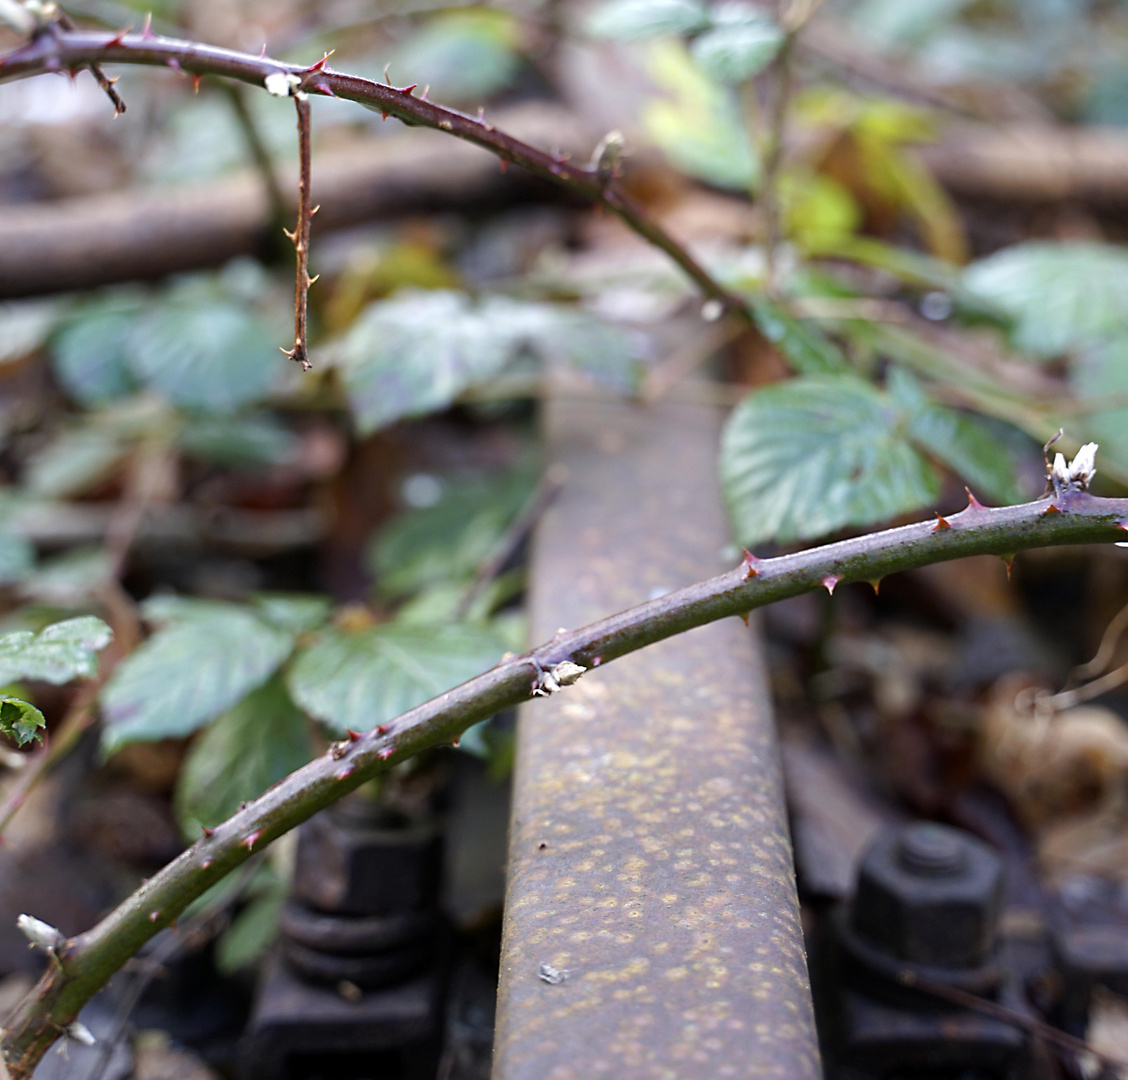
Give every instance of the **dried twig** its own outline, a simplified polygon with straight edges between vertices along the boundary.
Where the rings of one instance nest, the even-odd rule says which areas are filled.
[[[299,198],[297,223],[293,232],[285,232],[294,244],[296,253],[295,324],[295,344],[292,350],[281,350],[308,372],[311,368],[307,348],[308,288],[316,279],[308,274],[311,219],[317,208],[311,206],[310,108],[307,93],[295,89],[293,95],[297,113],[299,140]]]

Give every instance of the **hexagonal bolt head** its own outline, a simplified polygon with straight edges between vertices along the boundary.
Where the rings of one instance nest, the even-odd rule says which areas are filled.
[[[931,823],[916,823],[881,834],[862,858],[851,916],[851,928],[861,938],[887,954],[910,963],[951,968],[974,968],[985,962],[994,950],[1003,884],[1003,867],[996,853],[963,831]]]
[[[410,824],[399,827],[370,827],[349,821],[341,815],[323,811],[301,825],[291,894],[296,900],[316,910],[337,915],[370,916],[423,910],[437,904],[442,860],[442,835],[430,824]]]

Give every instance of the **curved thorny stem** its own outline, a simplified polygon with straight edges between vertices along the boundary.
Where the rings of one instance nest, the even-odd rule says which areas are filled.
[[[264,846],[332,802],[404,758],[457,738],[467,727],[502,710],[545,693],[562,692],[583,673],[643,647],[701,625],[807,592],[850,582],[876,582],[889,573],[971,555],[996,554],[1009,561],[1019,550],[1066,544],[1119,542],[1128,534],[1128,499],[1101,499],[1070,486],[1060,495],[1017,506],[989,509],[972,499],[967,509],[946,519],[909,525],[763,561],[747,554],[739,567],[573,631],[563,632],[525,655],[505,659],[493,669],[367,733],[350,736],[249,804],[190,847],[87,933],[53,944],[54,963],[14,1014],[0,1044],[13,1080],[26,1080],[50,1044],[73,1023],[83,1005],[154,934],[173,923],[190,902]]]
[[[564,155],[542,151],[498,130],[480,114],[474,118],[414,95],[415,86],[396,87],[331,70],[326,58],[306,68],[273,59],[152,34],[147,24],[142,33],[71,30],[54,23],[45,26],[28,43],[0,56],[0,82],[52,72],[74,72],[93,65],[126,64],[168,67],[194,77],[213,75],[267,88],[269,79],[293,86],[292,93],[345,98],[412,125],[433,128],[478,145],[508,162],[606,207],[642,238],[665,252],[707,296],[750,319],[746,305],[708,273],[682,245],[655,222],[620,188],[613,170],[573,163]]]

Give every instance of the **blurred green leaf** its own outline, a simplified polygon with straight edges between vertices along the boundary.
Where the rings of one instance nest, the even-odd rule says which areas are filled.
[[[0,636],[0,686],[5,686],[18,680],[38,680],[58,685],[77,677],[91,677],[96,674],[98,665],[96,654],[112,640],[112,630],[101,620],[90,615],[53,624],[39,632],[19,631]]]
[[[751,304],[757,327],[767,340],[778,347],[791,367],[798,373],[810,375],[851,371],[851,364],[839,347],[814,324],[797,318],[779,303],[762,295],[752,298]]]
[[[525,467],[495,478],[447,478],[439,501],[433,506],[405,511],[381,530],[373,540],[368,558],[382,593],[396,598],[443,582],[466,582],[489,556],[510,523],[531,496],[536,480],[536,473]]]
[[[1128,331],[1128,252],[1116,247],[1093,243],[1063,243],[1033,241],[1012,246],[967,268],[963,282],[968,289],[1005,312],[1014,320],[1013,343],[1018,349],[1037,359],[1049,359]]]
[[[1012,504],[1034,495],[1022,487],[1009,447],[982,417],[937,404],[931,400],[922,386],[912,375],[900,368],[891,368],[886,386],[905,413],[909,436],[916,445],[939,460],[978,493],[998,503]]]
[[[25,486],[31,493],[46,498],[65,498],[86,493],[110,477],[128,454],[131,447],[115,431],[89,426],[62,432],[29,458],[25,474]]]
[[[157,618],[173,613],[172,619],[122,662],[103,692],[101,698],[104,721],[103,748],[109,754],[129,742],[186,736],[235,705],[245,695],[263,684],[284,661],[293,647],[294,636],[249,609],[216,601],[174,605],[166,601],[157,607]]]
[[[24,537],[17,534],[0,532],[0,587],[25,580],[34,570],[36,553],[33,545]]]
[[[786,36],[783,30],[771,19],[750,5],[728,3],[718,7],[714,14],[714,27],[692,41],[691,52],[706,73],[720,82],[734,85],[745,82],[763,71],[779,52]]]
[[[173,805],[184,836],[194,839],[202,826],[212,827],[231,816],[243,802],[254,799],[311,758],[308,722],[291,700],[281,679],[273,678],[217,718],[192,745],[179,776]]]
[[[300,451],[300,438],[269,413],[254,413],[236,418],[204,416],[185,426],[179,437],[180,446],[187,455],[201,461],[236,468],[247,468],[291,464],[298,458]]]
[[[70,396],[85,407],[93,407],[133,393],[137,385],[127,365],[126,352],[139,307],[135,301],[115,297],[89,304],[79,309],[52,338],[51,347],[54,373]]]
[[[939,493],[938,477],[905,436],[897,407],[891,398],[860,379],[846,374],[802,377],[754,392],[735,409],[723,433],[720,468],[722,487],[737,539],[748,546],[770,538],[782,541],[819,537],[847,525],[868,525],[927,504]]]
[[[630,41],[694,33],[707,27],[710,22],[707,8],[696,0],[613,0],[596,9],[586,23],[587,32],[594,37]]]
[[[298,633],[315,629],[325,621],[332,607],[331,601],[326,597],[312,594],[260,593],[253,598],[255,605],[262,614],[274,624]]]
[[[300,655],[290,669],[287,682],[295,701],[334,733],[343,734],[346,730],[367,731],[494,666],[506,650],[506,643],[486,627],[466,624],[406,625],[391,623],[349,634],[335,629],[326,630],[317,644]]]
[[[15,741],[18,747],[25,745],[33,740],[42,741],[41,731],[47,726],[44,716],[36,707],[18,698],[3,696],[0,700],[0,733]]]
[[[247,307],[224,298],[212,284],[191,280],[151,307],[137,322],[128,341],[127,360],[137,378],[183,408],[216,413],[229,413],[266,396],[281,375],[283,356],[268,330]]]
[[[253,899],[238,914],[217,942],[215,958],[217,968],[221,974],[232,975],[258,961],[276,938],[281,911],[287,897],[288,889],[286,882],[278,880],[274,886]]]
[[[60,310],[59,302],[52,300],[31,300],[15,302],[0,302],[0,365],[18,361],[41,347],[58,321]]]
[[[433,98],[450,102],[477,101],[490,97],[510,84],[520,70],[521,58],[516,49],[519,27],[510,12],[481,8],[465,11],[454,11],[434,16],[398,50],[390,68],[405,81],[430,85]]]
[[[1101,455],[1114,462],[1122,470],[1128,470],[1128,406],[1099,410],[1100,402],[1119,398],[1122,402],[1128,399],[1128,338],[1122,337],[1087,350],[1074,365],[1070,375],[1072,389],[1082,399],[1093,402],[1099,409],[1080,420],[1080,425],[1076,419],[1070,423],[1070,434],[1099,442]]]
[[[760,164],[739,113],[735,99],[729,89],[712,81],[693,60],[681,42],[665,41],[651,46],[647,68],[652,80],[670,96],[649,101],[643,115],[643,124],[648,134],[676,167],[687,174],[724,188],[745,191],[755,188],[760,180]]]

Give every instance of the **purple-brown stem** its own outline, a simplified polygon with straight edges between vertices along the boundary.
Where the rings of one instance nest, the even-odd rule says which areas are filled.
[[[1128,499],[1105,499],[1072,490],[1063,495],[1017,506],[989,509],[972,499],[962,513],[900,527],[770,559],[747,558],[733,570],[644,603],[583,628],[562,633],[525,655],[504,659],[493,669],[369,732],[344,739],[236,813],[167,865],[91,930],[67,941],[40,981],[10,1017],[0,1047],[13,1080],[28,1080],[38,1061],[84,1005],[147,940],[175,921],[191,901],[266,845],[356,787],[405,758],[457,738],[470,725],[531,698],[558,664],[569,661],[590,670],[624,655],[706,623],[838,583],[879,581],[885,574],[972,555],[993,554],[1011,559],[1020,550],[1066,544],[1118,542],[1128,535]]]
[[[299,197],[297,223],[293,232],[285,231],[294,244],[296,253],[295,320],[295,344],[293,349],[283,351],[306,371],[311,369],[307,347],[308,291],[315,278],[311,278],[308,271],[311,219],[316,210],[311,205],[310,107],[307,94],[298,90],[293,95],[296,107],[299,139]]]

